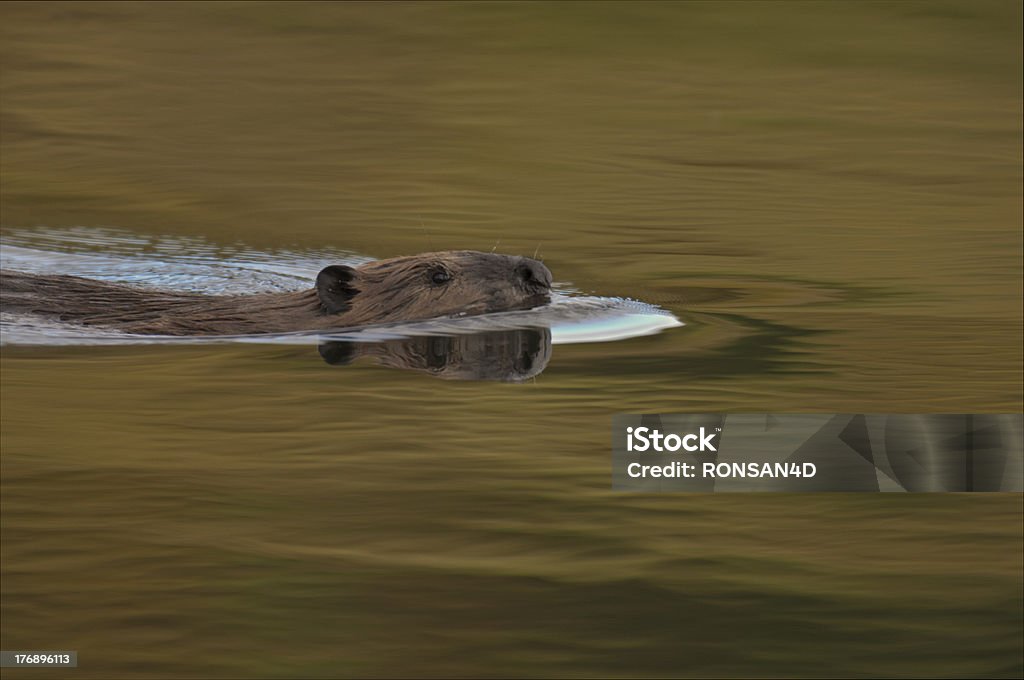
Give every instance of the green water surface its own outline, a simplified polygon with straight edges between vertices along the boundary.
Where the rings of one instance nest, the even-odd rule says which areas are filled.
[[[1022,407],[1022,46],[1020,2],[218,4],[0,4],[0,180],[3,229],[101,227],[269,250],[345,249],[378,258],[452,247],[541,255],[558,280],[587,293],[638,298],[671,309],[687,326],[621,342],[555,346],[548,369],[529,384],[451,382],[371,365],[327,366],[311,346],[3,347],[0,429],[2,648],[79,650],[76,678],[522,676],[1019,677],[1024,670],[1022,496],[1008,495],[618,495],[610,493],[610,415],[620,412],[1018,412]],[[4,678],[41,677],[40,672],[4,670]]]

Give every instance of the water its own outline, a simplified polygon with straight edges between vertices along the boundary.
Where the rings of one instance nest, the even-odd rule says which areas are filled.
[[[1019,412],[1023,406],[1020,3],[888,3],[229,5],[5,5],[0,8],[0,161],[4,262],[172,288],[241,292],[303,286],[315,264],[459,248],[542,256],[568,299],[613,309],[611,329],[578,316],[541,326],[551,333],[501,341],[544,361],[510,368],[520,380],[389,368],[388,338],[369,338],[358,355],[318,351],[319,341],[108,344],[36,325],[7,326],[1,360],[2,648],[77,648],[80,677],[552,676],[1019,676],[1022,670],[1021,495],[638,496],[610,493],[609,421],[617,412]],[[527,329],[495,327],[443,331],[445,353],[475,356],[467,337]],[[684,324],[644,329],[637,322],[652,317]]]

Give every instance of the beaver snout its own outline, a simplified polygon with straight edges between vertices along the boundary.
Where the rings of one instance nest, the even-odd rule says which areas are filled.
[[[545,290],[550,290],[552,283],[552,275],[548,268],[542,263],[536,260],[525,258],[521,258],[519,263],[515,266],[515,274],[526,287]]]

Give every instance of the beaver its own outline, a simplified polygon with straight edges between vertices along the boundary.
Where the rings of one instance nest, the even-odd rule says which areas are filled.
[[[329,265],[320,271],[312,288],[296,292],[243,295],[217,295],[149,290],[66,275],[45,275],[0,271],[0,307],[5,311],[40,314],[79,324],[110,328],[133,334],[183,336],[235,335],[336,329],[534,308],[550,301],[552,276],[545,264],[530,258],[472,251],[445,251],[374,261],[357,266]]]

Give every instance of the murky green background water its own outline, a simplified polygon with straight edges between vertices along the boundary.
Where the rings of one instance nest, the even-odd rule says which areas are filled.
[[[5,4],[0,7],[0,171],[3,228],[102,226],[268,249],[337,247],[380,257],[438,248],[476,248],[530,254],[538,247],[557,279],[600,294],[637,297],[672,309],[688,326],[623,342],[556,347],[549,367],[533,384],[451,383],[368,365],[329,367],[312,348],[271,346],[4,348],[2,358],[2,647],[79,650],[78,678],[221,676],[1018,676],[1022,673],[1022,501],[1019,495],[635,496],[609,492],[609,419],[614,412],[728,411],[1013,412],[1022,409],[1021,3],[829,3],[779,4]]]

